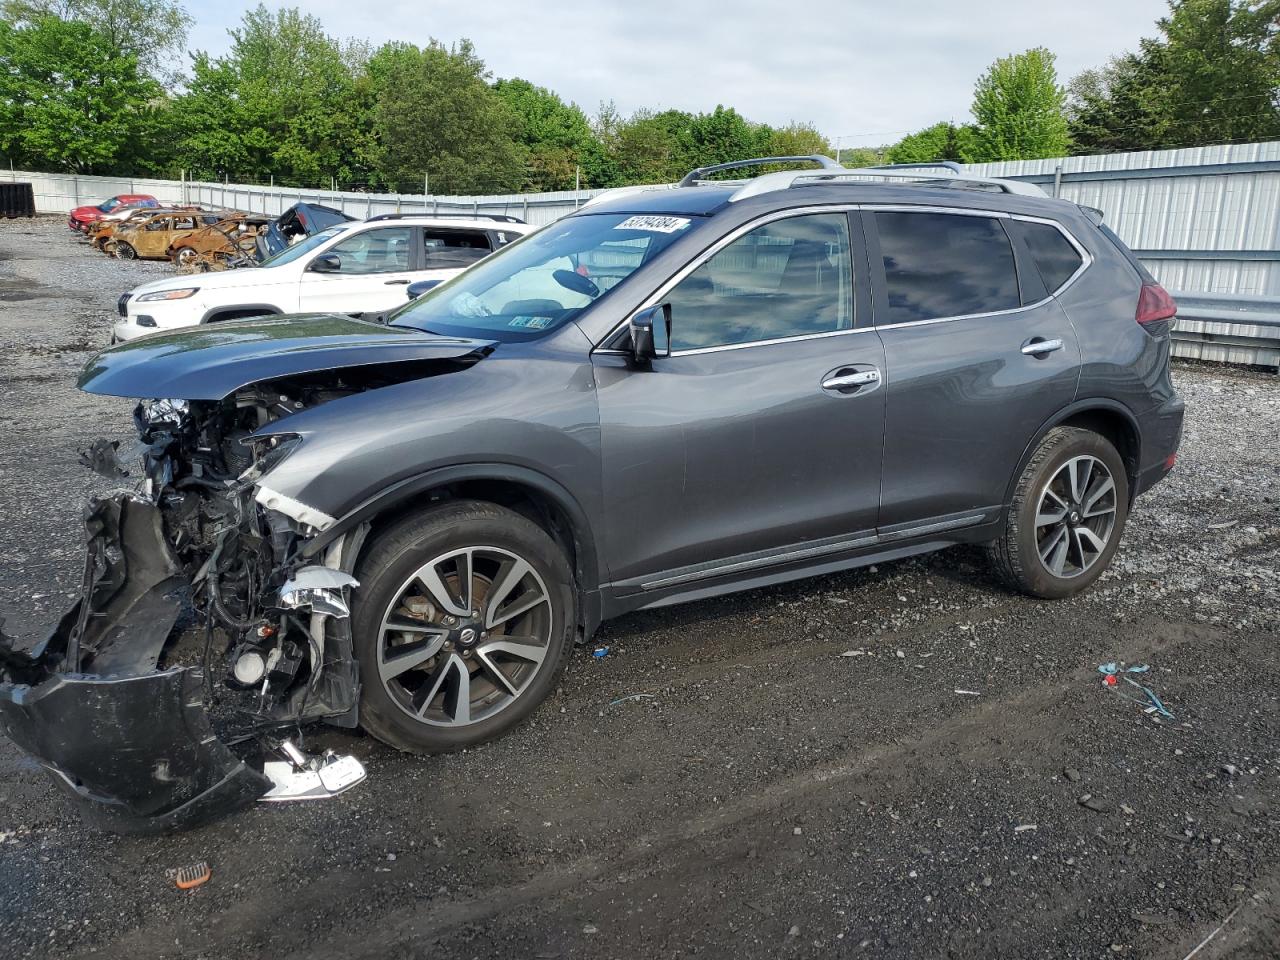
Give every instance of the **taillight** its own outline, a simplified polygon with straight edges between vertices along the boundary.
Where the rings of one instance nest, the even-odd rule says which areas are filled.
[[[1137,323],[1144,325],[1173,318],[1177,312],[1176,302],[1159,283],[1149,282],[1142,285],[1135,315]]]

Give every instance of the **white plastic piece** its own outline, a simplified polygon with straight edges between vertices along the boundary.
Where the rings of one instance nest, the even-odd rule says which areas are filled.
[[[313,527],[322,532],[336,522],[335,518],[323,512],[260,484],[255,495],[255,500],[264,507],[281,513],[302,524]]]
[[[273,783],[272,789],[259,800],[262,802],[285,802],[297,800],[326,799],[341,794],[366,779],[367,773],[360,761],[351,755],[331,755],[320,760],[318,765],[299,768],[289,761],[270,761],[265,763],[263,772]]]

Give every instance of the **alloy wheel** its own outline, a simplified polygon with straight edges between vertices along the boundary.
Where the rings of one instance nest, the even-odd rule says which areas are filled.
[[[527,560],[506,548],[477,546],[454,549],[422,565],[400,588],[382,616],[377,645],[379,681],[393,702],[419,723],[456,728],[486,720],[510,706],[524,693],[546,660],[554,627],[550,595],[542,578]]]
[[[1037,506],[1035,521],[1035,536],[1040,562],[1053,576],[1065,579],[1077,577],[1089,571],[1106,550],[1115,528],[1117,514],[1116,485],[1110,470],[1100,459],[1088,454],[1071,458],[1055,471],[1043,488]]]

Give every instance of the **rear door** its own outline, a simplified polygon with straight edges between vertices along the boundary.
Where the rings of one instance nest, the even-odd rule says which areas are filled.
[[[1036,268],[1002,213],[924,208],[880,208],[863,211],[875,284],[875,323],[885,349],[887,410],[879,529],[881,536],[907,536],[973,525],[996,517],[1022,453],[1045,420],[1075,399],[1080,359],[1076,336],[1067,315],[1047,292]]]
[[[443,281],[452,277],[489,254],[495,247],[495,239],[491,231],[475,229],[426,227],[421,229],[423,252],[423,261],[420,272],[413,276],[414,282],[425,280]]]
[[[334,312],[356,315],[386,311],[405,302],[407,284],[417,276],[413,268],[419,261],[417,227],[390,224],[343,235],[341,240],[311,258],[301,277],[299,289],[299,311],[304,312]],[[317,272],[310,268],[318,256],[337,256],[341,265],[335,272]]]

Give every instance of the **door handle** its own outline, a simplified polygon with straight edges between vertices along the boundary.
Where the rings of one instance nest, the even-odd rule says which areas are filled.
[[[407,279],[392,279],[384,282],[385,285],[406,285],[411,282]]]
[[[821,385],[824,390],[839,390],[862,387],[880,382],[880,372],[875,369],[865,371],[860,371],[829,377],[823,380]]]
[[[1035,356],[1045,355],[1060,350],[1064,347],[1064,342],[1060,339],[1053,339],[1033,338],[1021,346],[1021,354]]]

